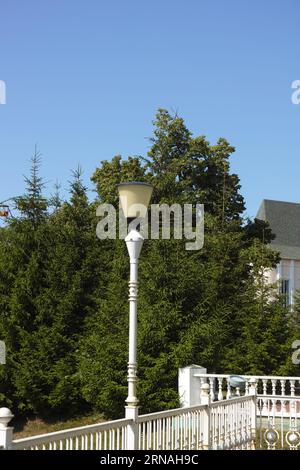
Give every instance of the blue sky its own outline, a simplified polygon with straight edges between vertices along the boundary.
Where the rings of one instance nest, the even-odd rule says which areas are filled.
[[[97,0],[2,0],[0,6],[0,79],[5,81],[7,89],[6,105],[0,105],[0,150],[1,164],[0,201],[24,192],[23,175],[28,173],[30,157],[36,142],[43,155],[42,173],[49,182],[49,191],[58,178],[64,191],[67,187],[71,169],[81,164],[85,172],[85,183],[92,189],[89,177],[102,159],[111,159],[113,155],[145,155],[149,146],[147,137],[151,136],[153,118],[158,107],[178,111],[194,134],[204,134],[212,144],[221,136],[226,138],[238,149],[232,158],[232,169],[239,174],[249,216],[254,216],[262,198],[279,199],[299,202],[300,156],[299,142],[300,120],[300,106],[291,102],[291,83],[300,78],[299,48],[300,40],[300,4],[298,0],[279,1],[275,0],[150,0]]]

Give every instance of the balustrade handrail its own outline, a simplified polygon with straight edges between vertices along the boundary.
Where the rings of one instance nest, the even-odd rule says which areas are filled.
[[[241,396],[236,396],[232,397],[229,399],[225,399],[217,401],[211,402],[210,407],[212,408],[224,405],[225,406],[229,406],[234,403],[239,403],[253,400],[253,395],[245,395]]]
[[[155,419],[159,419],[167,417],[171,417],[180,415],[199,410],[204,409],[208,406],[206,405],[197,404],[190,407],[175,408],[175,409],[168,410],[152,413],[142,415],[138,416],[137,421],[137,423],[143,423],[141,422],[151,421]]]
[[[290,400],[300,401],[300,395],[281,395],[263,394],[258,394],[256,395],[258,399],[264,398],[267,399],[283,400],[287,400],[292,401]]]
[[[217,374],[209,373],[205,374],[201,373],[196,373],[195,372],[194,377],[205,378],[229,378],[233,376],[234,375],[238,375],[245,378],[249,379],[251,378],[265,380],[285,380],[296,381],[300,381],[300,377],[296,376],[268,376],[254,375],[234,374]]]

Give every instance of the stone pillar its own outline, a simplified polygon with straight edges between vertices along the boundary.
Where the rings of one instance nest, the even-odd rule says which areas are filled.
[[[178,390],[180,399],[180,403],[181,407],[187,407],[195,405],[200,404],[200,394],[201,380],[199,377],[195,377],[195,374],[207,374],[207,369],[201,366],[192,364],[192,365],[179,369],[178,380]]]

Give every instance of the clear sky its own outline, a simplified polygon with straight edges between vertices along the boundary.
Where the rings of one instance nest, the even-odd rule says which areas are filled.
[[[292,82],[300,78],[300,0],[52,0],[0,0],[0,80],[5,81],[7,90],[6,105],[0,105],[0,150],[1,164],[0,201],[24,192],[23,175],[28,173],[28,162],[36,142],[44,157],[42,172],[51,187],[58,178],[64,190],[70,177],[70,170],[80,163],[85,171],[85,182],[92,188],[89,178],[101,159],[111,159],[113,155],[145,155],[149,146],[147,139],[153,130],[151,122],[158,107],[178,111],[194,134],[205,134],[212,144],[221,136],[226,138],[238,149],[232,158],[232,167],[240,176],[249,216],[254,215],[262,198],[277,199],[300,202],[300,106],[292,103]]]

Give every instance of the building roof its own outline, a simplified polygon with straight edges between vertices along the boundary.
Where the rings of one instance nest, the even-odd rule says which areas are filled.
[[[271,242],[272,248],[280,252],[282,258],[300,260],[300,203],[296,203],[263,199],[256,217],[257,218],[268,222],[273,232],[277,237]]]

